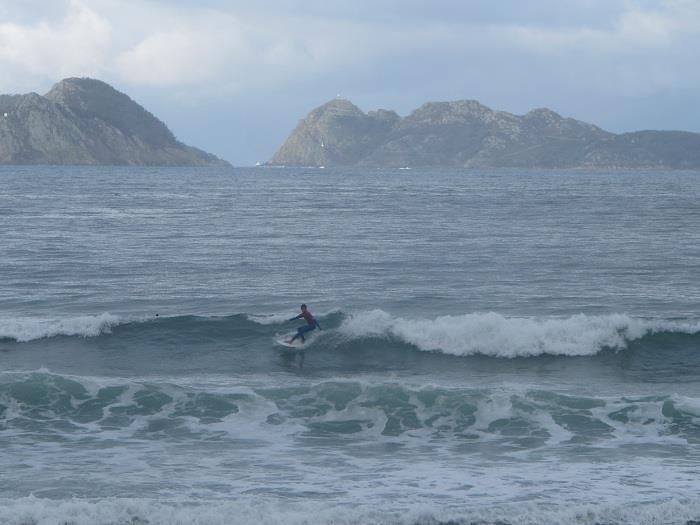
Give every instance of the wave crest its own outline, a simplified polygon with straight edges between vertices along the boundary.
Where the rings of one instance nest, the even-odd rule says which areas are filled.
[[[507,317],[498,313],[473,313],[414,319],[399,317],[378,309],[352,314],[335,310],[319,316],[323,329],[313,347],[317,349],[332,350],[355,348],[359,345],[376,350],[390,344],[431,352],[460,356],[481,355],[502,358],[532,357],[545,355],[560,356],[592,356],[606,349],[623,350],[632,342],[656,335],[671,334],[697,336],[700,332],[700,321],[656,320],[632,317],[625,314],[593,316],[579,314],[563,318]],[[282,332],[292,333],[298,324],[289,323],[279,315],[264,316],[244,314],[215,317],[186,315],[157,317],[125,318],[108,313],[59,319],[21,318],[0,318],[0,339],[21,343],[60,336],[68,336],[89,338],[110,335],[114,337],[128,337],[135,342],[160,341],[166,335],[181,340],[185,338],[198,342],[229,343],[235,341],[266,346]]]
[[[26,342],[34,340],[59,336],[73,336],[94,337],[110,332],[113,327],[123,322],[120,317],[107,313],[97,315],[89,315],[58,319],[47,319],[23,317],[0,319],[0,340],[7,339],[19,342]]]
[[[593,355],[604,349],[620,350],[626,348],[628,343],[654,333],[667,332],[694,334],[700,332],[700,322],[653,321],[630,317],[623,314],[614,314],[602,316],[590,316],[579,314],[566,318],[554,318],[544,319],[517,317],[508,318],[498,313],[478,313],[414,320],[391,316],[380,309],[349,316],[340,326],[341,333],[350,338],[373,337],[385,337],[396,338],[423,351],[437,351],[458,356],[481,355],[512,358],[544,355],[587,356]]]
[[[265,437],[269,431],[293,439],[302,436],[324,437],[353,435],[372,440],[402,436],[414,444],[435,438],[480,441],[508,442],[520,448],[535,448],[563,443],[602,443],[622,445],[630,443],[669,443],[685,445],[698,439],[700,398],[676,395],[658,396],[591,397],[518,387],[472,388],[447,388],[433,385],[415,386],[357,381],[326,381],[309,385],[291,384],[275,386],[227,385],[216,382],[184,385],[162,380],[137,381],[123,378],[93,378],[38,372],[7,372],[0,375],[0,429],[9,435],[26,436],[29,429],[47,438],[80,439],[89,434],[96,438],[115,439],[219,439],[223,436]]]

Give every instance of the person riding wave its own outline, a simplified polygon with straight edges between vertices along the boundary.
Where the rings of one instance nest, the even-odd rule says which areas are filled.
[[[289,321],[293,321],[302,318],[307,322],[307,324],[298,328],[296,334],[288,342],[288,344],[292,344],[297,338],[301,339],[302,345],[305,341],[304,334],[314,330],[317,328],[321,330],[320,326],[311,313],[307,308],[306,304],[302,304],[300,307],[302,312],[298,315],[288,320]]]

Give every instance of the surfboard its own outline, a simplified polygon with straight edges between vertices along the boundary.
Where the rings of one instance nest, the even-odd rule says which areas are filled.
[[[298,340],[293,343],[289,343],[286,339],[275,339],[275,342],[280,345],[287,348],[294,349],[300,349],[304,347],[305,345]]]

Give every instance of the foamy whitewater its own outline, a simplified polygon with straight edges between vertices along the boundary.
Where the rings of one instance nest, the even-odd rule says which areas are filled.
[[[220,169],[0,167],[0,448],[0,523],[13,525],[278,524],[689,525],[700,520],[700,172],[587,172],[391,170]],[[303,351],[286,350],[274,341],[295,332],[300,302],[307,303],[324,330],[312,333]]]

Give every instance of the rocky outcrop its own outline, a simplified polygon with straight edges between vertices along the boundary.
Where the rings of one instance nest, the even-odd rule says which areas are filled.
[[[70,78],[57,83],[44,97],[34,93],[23,95],[0,95],[0,164],[127,165],[197,166],[227,163],[212,155],[179,142],[165,124],[127,96],[101,81],[87,78]]]
[[[668,131],[649,131],[621,134],[613,134],[591,124],[563,117],[548,109],[537,109],[521,116],[493,110],[475,101],[438,102],[425,104],[403,119],[392,111],[379,110],[365,114],[348,100],[335,99],[314,110],[302,120],[269,162],[274,165],[303,166],[368,166],[385,167],[424,166],[447,167],[594,168],[700,168],[700,134]]]
[[[365,114],[350,102],[343,99],[336,99],[312,111],[297,127],[272,160],[272,164],[303,165],[353,165],[374,146],[374,142],[385,137],[400,118],[395,112],[382,111]]]

